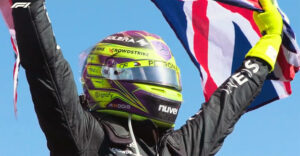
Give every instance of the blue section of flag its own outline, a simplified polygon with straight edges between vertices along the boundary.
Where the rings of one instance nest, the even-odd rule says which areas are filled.
[[[191,59],[198,69],[199,71],[199,64],[192,54],[190,50],[188,45],[188,41],[186,33],[187,27],[187,22],[185,13],[183,8],[184,2],[179,0],[152,0],[160,10],[162,10],[163,15],[169,24],[172,28],[177,36],[181,42],[188,53]]]
[[[292,37],[290,38],[295,38],[296,37],[294,32],[287,21],[284,19],[283,22],[284,22],[284,26],[286,31],[283,31],[286,33],[290,35]]]
[[[245,56],[250,49],[251,48],[251,44],[250,43],[238,25],[234,22],[233,23],[235,31],[235,43],[239,43],[238,44],[234,44],[234,52],[232,64],[232,73],[234,72],[239,68],[243,61]]]
[[[264,83],[263,87],[261,91],[262,94],[259,94],[251,104],[248,108],[248,110],[252,110],[262,106],[266,104],[276,100],[279,99],[277,92],[276,91],[271,81],[272,80],[266,80]],[[278,98],[273,99],[275,98],[273,97],[278,97]]]
[[[289,37],[288,37],[286,33],[284,33],[283,36],[282,43],[290,52],[297,53],[297,50],[294,45],[291,41]]]

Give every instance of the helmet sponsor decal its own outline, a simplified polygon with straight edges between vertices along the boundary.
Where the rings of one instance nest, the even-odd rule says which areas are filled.
[[[134,61],[122,63],[116,65],[117,68],[126,68],[143,67],[163,67],[175,70],[175,71],[179,71],[179,68],[174,64],[170,62],[167,62],[155,60],[141,60],[137,61]]]
[[[113,48],[109,50],[111,51],[109,52],[114,53],[124,53],[138,55],[144,56],[148,56],[150,54],[148,53],[139,51],[126,49]]]
[[[122,45],[130,47],[142,47],[149,48],[151,47],[148,41],[142,37],[138,36],[125,36],[121,34],[114,34],[116,35],[109,36],[102,41],[102,43],[110,43]]]
[[[98,51],[104,51],[106,49],[104,47],[100,47],[96,46],[98,47],[93,47],[95,48],[91,50],[93,51],[95,50]]]
[[[164,105],[159,105],[158,110],[158,111],[170,114],[177,115],[178,111],[178,108],[176,108]]]
[[[141,66],[141,63],[137,62],[134,62],[134,66],[136,67],[137,66]]]
[[[131,108],[131,106],[127,104],[116,104],[112,103],[108,105],[107,108],[111,108],[125,110],[130,110]]]

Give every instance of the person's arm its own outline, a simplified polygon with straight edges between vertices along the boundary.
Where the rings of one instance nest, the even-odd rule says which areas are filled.
[[[213,93],[208,102],[203,104],[201,110],[189,120],[178,130],[172,135],[180,140],[181,144],[185,146],[185,151],[187,155],[199,155],[203,156],[214,155],[220,148],[226,136],[227,136],[233,131],[233,127],[240,117],[241,115],[245,113],[252,100],[258,95],[265,79],[270,70],[269,65],[263,60],[255,58],[247,58],[243,63],[243,65],[239,68],[235,74],[228,79]]]
[[[76,87],[71,69],[68,63],[64,58],[60,49],[55,40],[50,22],[47,15],[44,4],[44,0],[13,0],[14,3],[27,2],[31,3],[27,8],[19,7],[13,9],[13,15],[17,39],[21,60],[21,64],[25,70],[35,108],[38,118],[41,127],[46,136],[48,145],[52,155],[77,155],[90,152],[97,153],[100,144],[103,137],[102,129],[98,123],[89,112],[84,111],[81,106],[79,100]]]
[[[260,0],[261,3],[265,11],[264,13],[255,13],[254,16],[256,22],[264,36],[260,40],[248,53],[241,67],[216,90],[210,98],[208,102],[203,105],[200,111],[183,126],[179,130],[172,134],[173,137],[178,139],[180,143],[184,147],[186,155],[199,155],[203,156],[214,155],[219,150],[223,143],[225,138],[232,132],[235,124],[241,116],[246,112],[247,108],[259,93],[269,72],[273,70],[281,42],[282,22],[281,16],[274,6],[271,4],[270,0]]]

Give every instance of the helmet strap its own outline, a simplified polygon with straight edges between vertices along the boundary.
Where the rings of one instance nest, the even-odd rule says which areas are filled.
[[[128,124],[130,135],[133,141],[134,145],[135,153],[138,155],[136,156],[141,156],[140,153],[139,149],[138,148],[136,140],[133,132],[131,120],[132,118],[132,114],[129,114],[128,119]]]

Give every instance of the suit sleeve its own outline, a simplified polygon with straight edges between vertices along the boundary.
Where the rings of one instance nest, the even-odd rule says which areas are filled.
[[[243,63],[243,65],[215,91],[207,103],[203,104],[199,112],[186,122],[186,124],[172,134],[178,141],[179,139],[181,143],[185,148],[186,155],[199,155],[203,156],[214,155],[219,150],[223,143],[225,138],[232,132],[235,124],[244,113],[246,112],[247,108],[259,93],[269,71],[269,66],[264,61],[257,58],[247,58]]]
[[[36,112],[41,127],[46,136],[48,147],[52,155],[78,155],[89,152],[96,153],[103,137],[103,132],[100,126],[90,113],[83,110],[80,104],[76,87],[71,69],[68,63],[64,58],[60,49],[55,40],[52,29],[44,4],[44,0],[14,0],[14,3],[23,2],[30,2],[31,4],[26,8],[20,7],[13,9],[13,15],[17,39],[21,60],[21,64],[25,70]]]

